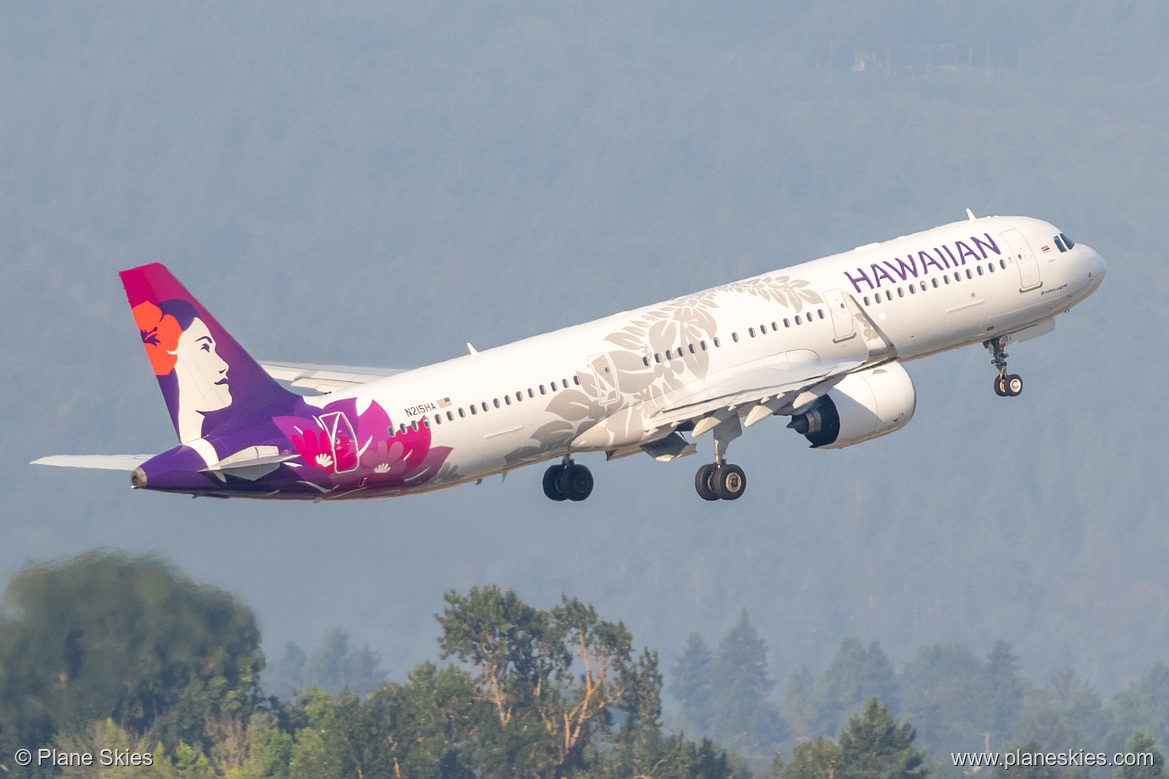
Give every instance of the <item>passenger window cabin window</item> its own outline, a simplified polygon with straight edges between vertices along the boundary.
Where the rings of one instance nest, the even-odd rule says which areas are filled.
[[[511,405],[511,396],[509,395],[505,395],[504,397],[504,401],[506,405]]]
[[[657,363],[661,363],[661,359],[660,354],[656,353],[654,355],[654,362]]]
[[[950,279],[949,275],[945,275],[943,278],[944,283],[948,285],[950,283]]]
[[[579,386],[581,382],[579,376],[574,376],[573,378],[574,384],[578,385]]]
[[[767,328],[766,324],[762,324],[764,325],[761,325],[759,331],[761,336],[767,332]]]
[[[521,391],[517,391],[516,396],[517,403],[518,402],[522,402],[523,396],[523,394],[522,389]]]
[[[994,273],[995,271],[995,267],[993,262],[990,263],[989,262],[987,268],[990,273]]]
[[[419,428],[418,420],[413,420],[410,425],[412,430],[412,431],[417,432]]]
[[[973,277],[972,271],[969,269],[966,270],[966,275],[967,279],[972,279]]]
[[[916,293],[916,286],[911,284],[909,287],[909,291],[911,295]]]
[[[817,310],[818,318],[822,320],[826,317],[825,316],[823,309],[819,309]]]
[[[713,346],[717,348],[720,347],[720,341],[717,336],[712,338],[712,340]]]
[[[458,410],[458,414],[460,418],[465,418],[465,412],[464,408],[460,407]]]
[[[647,368],[649,365],[649,360],[648,356],[643,356],[643,363]]]
[[[797,314],[794,318],[794,321],[796,325],[798,325],[802,324],[802,320],[801,316]]]
[[[493,400],[493,404],[496,409],[500,408],[501,406],[500,402],[498,398],[494,398]]]
[[[777,332],[779,328],[778,327],[778,323],[774,321],[771,324],[773,332]]]
[[[688,345],[689,352],[692,354],[695,354],[695,348],[693,343],[692,343]]]
[[[1006,264],[1005,260],[1001,259],[1000,258],[999,265],[1000,263],[1000,268],[1005,270],[1006,266]]]
[[[476,415],[478,412],[477,413],[477,408],[474,404],[469,407],[472,415]]]
[[[954,280],[958,282],[962,281],[961,280],[961,276],[960,272],[955,272],[954,275]]]
[[[978,274],[980,276],[984,274],[983,268],[980,264],[976,269]]]
[[[738,338],[737,332],[732,332],[732,337],[733,341],[737,343],[739,340],[739,336]]]
[[[489,411],[489,407],[488,403],[485,401],[481,403],[482,409],[485,412]]]
[[[904,289],[900,287],[897,288],[898,297],[904,297]]]
[[[922,292],[927,291],[927,285],[925,281],[924,280],[920,282],[920,288]]]
[[[870,300],[868,296],[864,296],[863,300],[865,306],[870,306]]]
[[[407,424],[403,423],[399,425],[399,433],[401,434],[405,434],[406,429],[406,425]]]
[[[749,329],[749,333],[750,337],[754,338],[756,334],[755,331],[754,327],[750,327]]]
[[[539,392],[542,395],[546,394],[545,385],[542,384],[538,386]]]
[[[435,424],[440,426],[442,422],[442,418],[441,414],[436,414],[435,417]]]
[[[453,417],[453,412],[449,411],[446,412],[447,420],[449,421],[453,421],[454,415]]]
[[[557,384],[555,380],[550,381],[550,391],[555,392],[557,387]]]
[[[532,388],[527,388],[527,393],[529,398],[534,398],[535,394]]]
[[[707,351],[707,346],[705,340],[700,340],[700,347],[703,351]]]
[[[787,317],[783,319],[783,324],[785,328],[790,328],[790,321]]]
[[[886,290],[885,295],[886,295],[886,299],[887,301],[891,301],[893,295],[891,290]]]
[[[931,279],[931,282],[934,289],[938,288],[939,286],[936,276],[935,278]]]
[[[567,379],[562,379],[561,381],[561,385],[563,389],[567,389],[569,385],[569,383]]]

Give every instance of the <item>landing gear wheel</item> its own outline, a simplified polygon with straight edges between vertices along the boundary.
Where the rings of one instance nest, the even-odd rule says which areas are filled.
[[[558,464],[549,467],[545,472],[542,482],[544,494],[550,499],[557,502],[566,500],[569,496],[560,488],[561,477],[565,470],[565,465]]]
[[[1006,376],[1004,382],[1005,394],[1010,397],[1016,397],[1022,393],[1023,383],[1021,377],[1016,374],[1011,374]]]
[[[996,394],[1001,397],[1007,397],[1006,376],[997,376],[994,381],[994,390]]]
[[[713,485],[713,479],[716,472],[717,468],[714,464],[708,463],[699,468],[695,477],[695,487],[698,494],[703,500],[710,501],[714,501],[719,500],[719,495],[717,494]]]
[[[594,485],[593,477],[590,470],[585,466],[573,463],[561,466],[562,471],[558,479],[558,487],[561,494],[571,501],[578,502],[587,499],[591,493]]]
[[[719,498],[730,501],[738,499],[745,492],[746,484],[746,478],[743,469],[736,465],[724,464],[717,468],[713,480],[714,489]]]

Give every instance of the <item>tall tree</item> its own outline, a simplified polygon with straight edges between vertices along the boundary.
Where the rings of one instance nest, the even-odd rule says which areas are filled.
[[[193,582],[156,558],[92,552],[61,561],[29,566],[10,580],[5,597],[13,615],[0,620],[0,732],[30,748],[47,743],[57,731],[79,732],[90,722],[112,718],[116,724],[140,733],[154,727],[170,747],[180,741],[203,743],[205,721],[222,716],[246,718],[258,700],[257,676],[263,666],[259,632],[253,612],[228,593]]]
[[[808,667],[803,665],[799,671],[791,672],[780,707],[780,712],[790,733],[800,739],[810,738],[818,722],[815,679]]]
[[[993,741],[1002,744],[1009,738],[1016,723],[1022,707],[1024,685],[1018,674],[1019,669],[1018,658],[1012,651],[1011,644],[1001,639],[996,641],[983,669],[984,693],[988,708],[987,725]]]
[[[850,717],[848,728],[842,731],[839,739],[842,766],[841,779],[919,779],[928,775],[929,770],[924,753],[914,748],[915,732],[908,720],[901,723],[895,721],[891,708],[873,697],[868,702],[863,712]]]
[[[750,622],[747,612],[744,608],[737,623],[720,642],[714,664],[712,677],[714,703],[712,733],[720,742],[728,745],[743,753],[752,753],[781,739],[779,714],[767,703],[767,696],[775,684],[768,678],[766,645]]]
[[[833,733],[845,724],[845,719],[850,713],[858,711],[874,696],[887,701],[896,701],[896,682],[893,667],[876,640],[867,649],[855,637],[846,637],[841,643],[839,650],[823,674],[817,686],[817,695],[821,732]]]
[[[651,702],[646,708],[645,690],[651,688],[660,695],[660,680],[653,655],[633,658],[631,636],[622,624],[600,620],[593,607],[563,596],[560,604],[546,612],[524,604],[513,591],[491,587],[474,587],[465,595],[447,592],[445,609],[436,617],[444,630],[439,642],[445,656],[453,656],[472,666],[478,698],[488,706],[492,716],[483,722],[477,736],[482,769],[485,776],[568,776],[589,765],[598,743],[611,735],[615,713],[635,719],[655,708]]]
[[[1138,764],[1131,766],[1117,766],[1114,771],[1114,779],[1160,779],[1164,775],[1163,760],[1161,753],[1156,748],[1154,739],[1142,732],[1138,731],[1133,733],[1130,739],[1126,742],[1125,751],[1128,755],[1136,755]]]
[[[671,671],[671,681],[668,691],[679,701],[684,727],[694,735],[708,735],[711,721],[713,656],[702,637],[697,633],[692,633]]]

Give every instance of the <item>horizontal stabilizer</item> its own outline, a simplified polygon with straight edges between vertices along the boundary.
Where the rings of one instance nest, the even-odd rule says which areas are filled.
[[[221,461],[207,468],[201,469],[201,473],[229,473],[267,466],[277,466],[282,463],[297,459],[301,456],[295,453],[289,454],[226,461]]]
[[[403,369],[390,369],[274,362],[261,362],[261,366],[272,378],[293,388],[310,390],[322,393],[328,393],[365,384],[406,371]]]
[[[33,461],[31,464],[90,469],[116,470],[130,472],[154,456],[150,454],[131,454],[129,455],[56,455],[43,457]]]

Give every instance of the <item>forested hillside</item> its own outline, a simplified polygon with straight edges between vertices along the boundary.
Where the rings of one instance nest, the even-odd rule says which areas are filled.
[[[1156,0],[916,4],[796,0],[771,3],[516,4],[102,3],[8,2],[0,28],[0,391],[6,402],[0,480],[0,574],[97,547],[161,554],[197,578],[238,594],[260,614],[265,653],[285,692],[302,683],[316,648],[338,627],[350,642],[320,655],[326,686],[405,684],[413,668],[436,659],[436,593],[498,585],[548,609],[566,592],[623,621],[640,646],[660,648],[666,670],[697,632],[713,655],[745,609],[767,651],[768,707],[791,705],[789,678],[810,689],[813,703],[767,715],[766,745],[841,726],[862,700],[816,697],[821,678],[848,636],[879,645],[899,680],[930,646],[967,681],[1004,640],[1038,695],[1063,668],[1106,710],[1169,662],[1167,489],[1160,466],[1169,424],[1164,409],[1167,268],[1162,230],[1169,184],[1169,10]],[[342,505],[204,501],[130,492],[125,475],[28,467],[42,454],[155,452],[171,446],[174,434],[133,327],[115,271],[161,259],[258,358],[409,368],[485,347],[964,217],[966,207],[981,214],[1027,214],[1047,219],[1106,257],[1110,272],[1101,290],[1042,338],[1011,347],[1011,365],[1028,383],[1020,399],[996,398],[987,354],[975,347],[907,365],[918,392],[915,420],[898,434],[840,452],[814,452],[781,424],[759,423],[731,448],[751,483],[742,501],[712,507],[693,495],[693,472],[710,451],[667,465],[639,457],[593,466],[597,490],[584,505],[552,505],[541,496],[538,469],[419,498]],[[913,707],[917,688],[895,687],[894,713],[912,719],[924,744],[945,741]],[[1075,725],[1093,738],[1126,738],[1127,719],[1120,725]],[[666,686],[665,710],[681,704]]]

